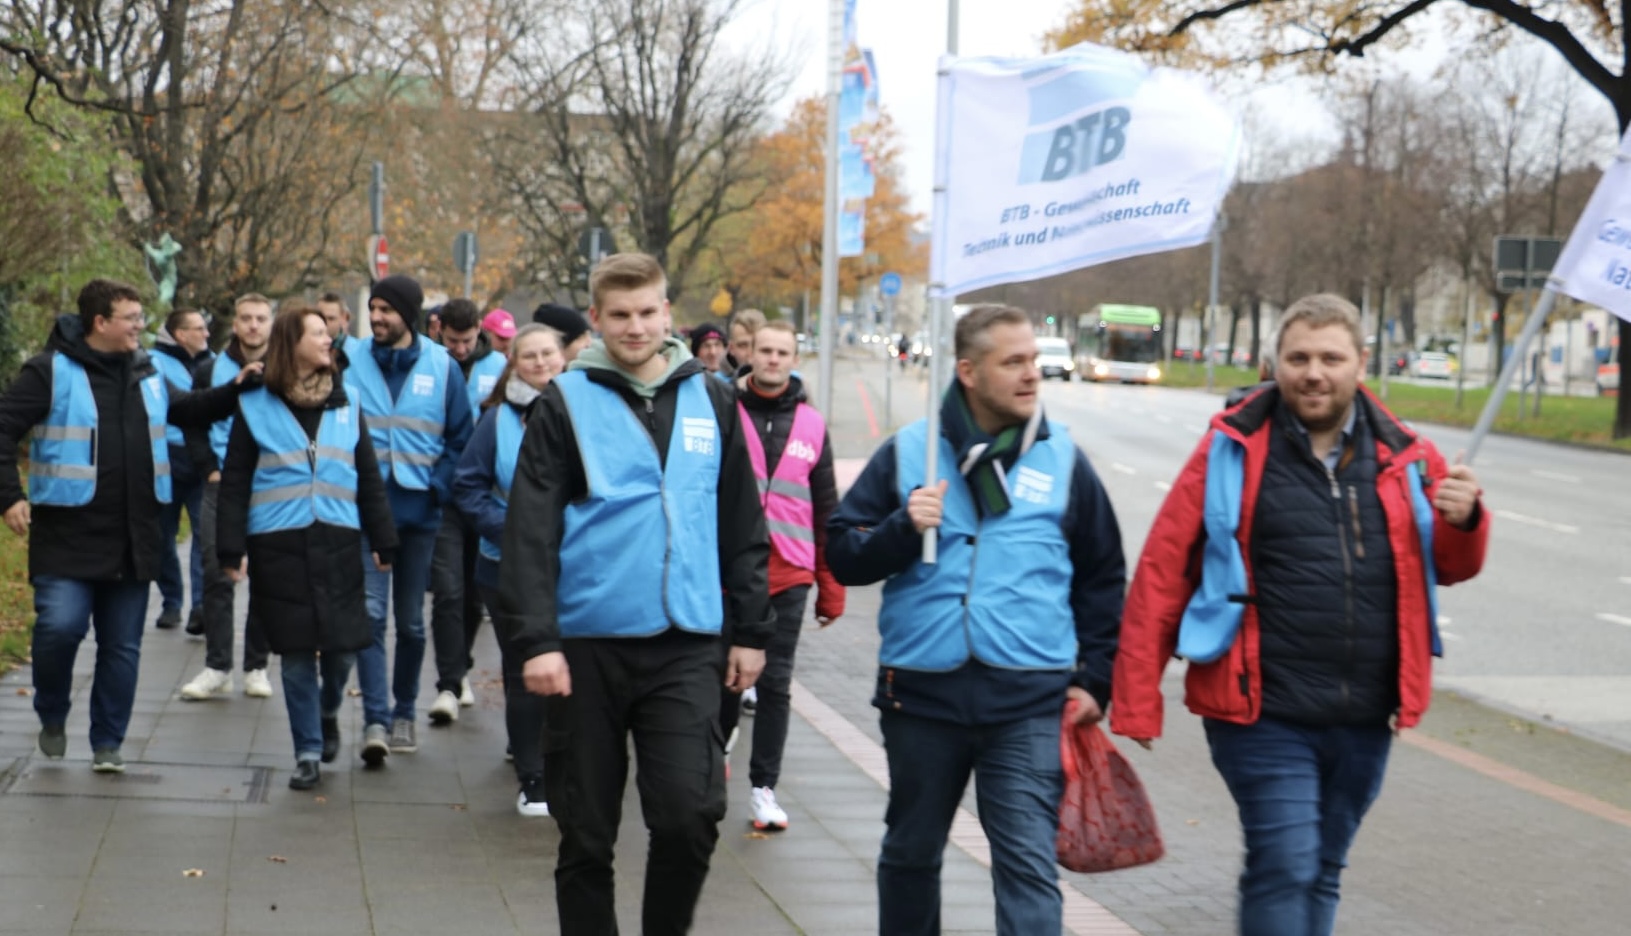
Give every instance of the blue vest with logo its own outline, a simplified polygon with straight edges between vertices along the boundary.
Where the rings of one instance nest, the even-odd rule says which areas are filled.
[[[209,440],[216,459],[217,466],[224,466],[226,458],[226,450],[234,419],[230,417],[212,424],[209,433]],[[224,353],[214,360],[211,370],[211,388],[229,383],[239,375],[241,368],[233,358]]]
[[[193,383],[191,371],[182,361],[168,354],[156,353],[150,356],[160,374],[171,384],[184,391],[193,390]],[[185,446],[185,439],[181,429],[173,425],[166,428],[166,440],[168,445],[179,448]]]
[[[53,355],[51,408],[44,422],[34,428],[30,447],[29,500],[36,505],[77,507],[87,505],[95,496],[97,481],[97,437],[99,416],[88,375],[80,364],[61,352]],[[172,491],[167,436],[168,391],[163,374],[157,371],[140,382],[141,396],[147,419],[156,500],[169,504]]]
[[[509,493],[513,483],[519,450],[525,428],[520,413],[507,403],[496,406],[494,469],[495,483],[489,494],[492,499],[507,510]],[[495,562],[501,561],[501,550],[499,545],[483,537],[480,541],[480,551],[483,556]]]
[[[347,350],[350,363],[344,378],[353,398],[360,399],[383,477],[406,490],[424,491],[430,489],[434,468],[444,449],[446,383],[451,360],[445,349],[416,334],[420,354],[394,402],[389,387],[373,356],[373,341],[361,341]]]
[[[591,382],[583,371],[572,371],[554,381],[565,399],[583,462],[588,492],[584,501],[566,506],[557,601],[559,626],[562,637],[637,637],[655,635],[672,625],[695,633],[716,634],[722,631],[723,607],[717,540],[717,491],[723,441],[701,372],[681,382],[665,467],[648,430],[617,391]]]
[[[1215,662],[1227,652],[1234,641],[1246,608],[1241,599],[1248,594],[1247,572],[1238,537],[1244,479],[1245,447],[1225,433],[1214,430],[1208,456],[1203,515],[1206,540],[1203,547],[1201,580],[1181,619],[1175,654],[1200,664]],[[1428,596],[1431,655],[1442,657],[1442,644],[1437,623],[1437,575],[1433,560],[1434,510],[1424,488],[1419,463],[1407,467],[1413,517],[1421,544]]]
[[[241,396],[238,406],[260,450],[252,484],[248,520],[248,535],[306,528],[318,522],[340,527],[361,529],[356,499],[358,477],[354,454],[359,438],[359,405],[349,399],[345,406],[323,410],[316,439],[312,441],[285,402],[262,387]]]
[[[1012,507],[1001,515],[981,518],[969,487],[957,468],[956,453],[942,436],[937,464],[940,479],[947,481],[936,565],[916,564],[885,582],[879,620],[881,665],[912,670],[944,672],[961,668],[971,657],[993,667],[1020,670],[1071,670],[1078,650],[1070,593],[1073,574],[1068,541],[1061,526],[1068,508],[1077,450],[1061,426],[1050,423],[1050,437],[1039,440],[1007,472]],[[927,423],[921,420],[904,428],[896,437],[898,495],[904,505],[913,489],[923,486]]]
[[[466,381],[473,417],[479,419],[481,412],[481,404],[491,393],[506,365],[507,361],[505,355],[494,352],[486,355],[472,366]]]

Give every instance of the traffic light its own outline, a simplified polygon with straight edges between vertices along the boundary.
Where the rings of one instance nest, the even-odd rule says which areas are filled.
[[[1051,326],[1055,324],[1056,322],[1055,316],[1051,315],[1046,316],[1046,324]]]

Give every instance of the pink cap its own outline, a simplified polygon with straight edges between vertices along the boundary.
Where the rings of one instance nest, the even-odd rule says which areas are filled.
[[[498,338],[509,339],[515,336],[517,329],[513,316],[508,311],[501,309],[495,309],[487,314],[482,320],[481,327]]]

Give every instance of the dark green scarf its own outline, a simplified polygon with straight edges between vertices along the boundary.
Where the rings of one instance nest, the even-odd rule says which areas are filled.
[[[1034,444],[1042,423],[1042,411],[1040,404],[1026,423],[1006,427],[993,438],[977,425],[960,383],[954,382],[945,394],[941,410],[942,432],[957,453],[957,466],[973,493],[981,516],[995,516],[1006,512],[1012,507],[1006,473]]]

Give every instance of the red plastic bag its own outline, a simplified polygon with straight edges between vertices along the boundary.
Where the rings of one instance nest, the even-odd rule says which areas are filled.
[[[1149,798],[1131,766],[1097,725],[1071,725],[1068,710],[1061,731],[1061,753],[1065,777],[1065,792],[1060,807],[1056,850],[1058,863],[1068,870],[1089,873],[1111,871],[1152,863],[1164,855],[1164,847]]]

